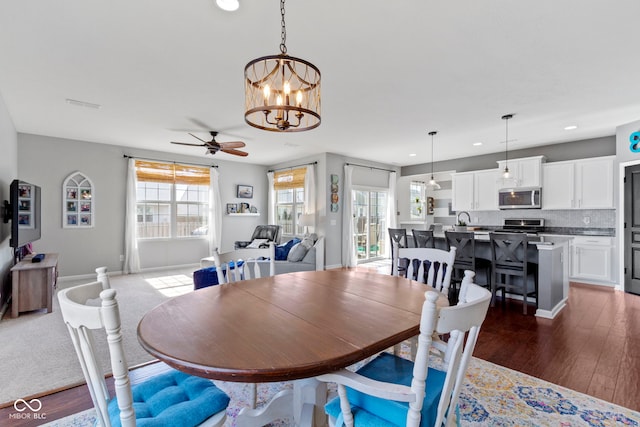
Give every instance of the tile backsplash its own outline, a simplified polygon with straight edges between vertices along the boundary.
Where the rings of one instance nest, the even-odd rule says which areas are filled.
[[[494,226],[502,226],[504,218],[545,218],[545,227],[612,228],[616,227],[616,209],[572,210],[550,210],[528,209],[520,209],[518,210],[482,211],[470,211],[471,225]]]

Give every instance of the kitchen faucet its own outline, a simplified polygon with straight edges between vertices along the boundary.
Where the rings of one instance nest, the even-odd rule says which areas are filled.
[[[464,223],[467,224],[468,224],[471,222],[469,213],[465,211],[462,211],[457,214],[457,218],[458,224],[461,224],[461,215],[466,215],[467,219],[468,220]]]

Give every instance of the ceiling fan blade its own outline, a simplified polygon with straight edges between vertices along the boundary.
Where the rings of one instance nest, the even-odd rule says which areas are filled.
[[[197,136],[192,133],[190,133],[188,134],[195,138],[201,141],[206,144],[208,142],[204,140]]]
[[[244,142],[240,141],[231,141],[229,142],[219,142],[219,145],[223,148],[238,148],[245,147],[246,145]]]
[[[177,142],[171,141],[172,144],[186,145],[189,146],[196,146],[200,147],[208,145],[206,143],[204,144],[195,144],[191,143]]]
[[[222,151],[226,153],[244,157],[248,156],[248,153],[240,150],[233,149],[221,148],[220,152],[221,151]]]

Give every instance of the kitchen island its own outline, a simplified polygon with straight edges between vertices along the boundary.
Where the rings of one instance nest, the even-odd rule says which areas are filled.
[[[528,254],[529,261],[538,264],[538,288],[536,316],[545,318],[552,319],[565,307],[569,291],[569,238],[562,236],[532,236],[529,241]],[[491,260],[491,250],[488,232],[475,232],[475,257]],[[443,233],[435,233],[435,247],[446,250],[446,241]],[[480,285],[484,284],[482,275],[477,275],[476,280]]]

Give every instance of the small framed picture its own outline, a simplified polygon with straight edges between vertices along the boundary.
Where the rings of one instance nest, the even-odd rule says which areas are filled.
[[[68,199],[72,199],[73,200],[77,199],[77,194],[76,189],[68,189],[66,190],[67,194],[66,198]]]
[[[80,215],[80,224],[84,226],[90,226],[91,224],[91,215],[89,214],[85,215]]]
[[[250,206],[248,203],[244,203],[244,202],[239,204],[239,212],[242,213],[249,213]]]
[[[233,203],[228,203],[226,206],[227,210],[227,214],[233,213],[237,213],[237,204]]]
[[[253,186],[245,185],[238,185],[237,188],[237,197],[240,198],[247,198],[249,199],[253,197]]]
[[[80,208],[81,212],[90,212],[91,210],[91,203],[89,202],[83,202],[82,204],[81,202]]]
[[[89,189],[81,189],[80,192],[81,198],[84,199],[91,199],[92,195],[91,194],[91,190]]]
[[[77,210],[77,202],[67,202],[67,211],[72,212],[78,211]]]
[[[67,225],[77,225],[77,215],[67,215]]]

